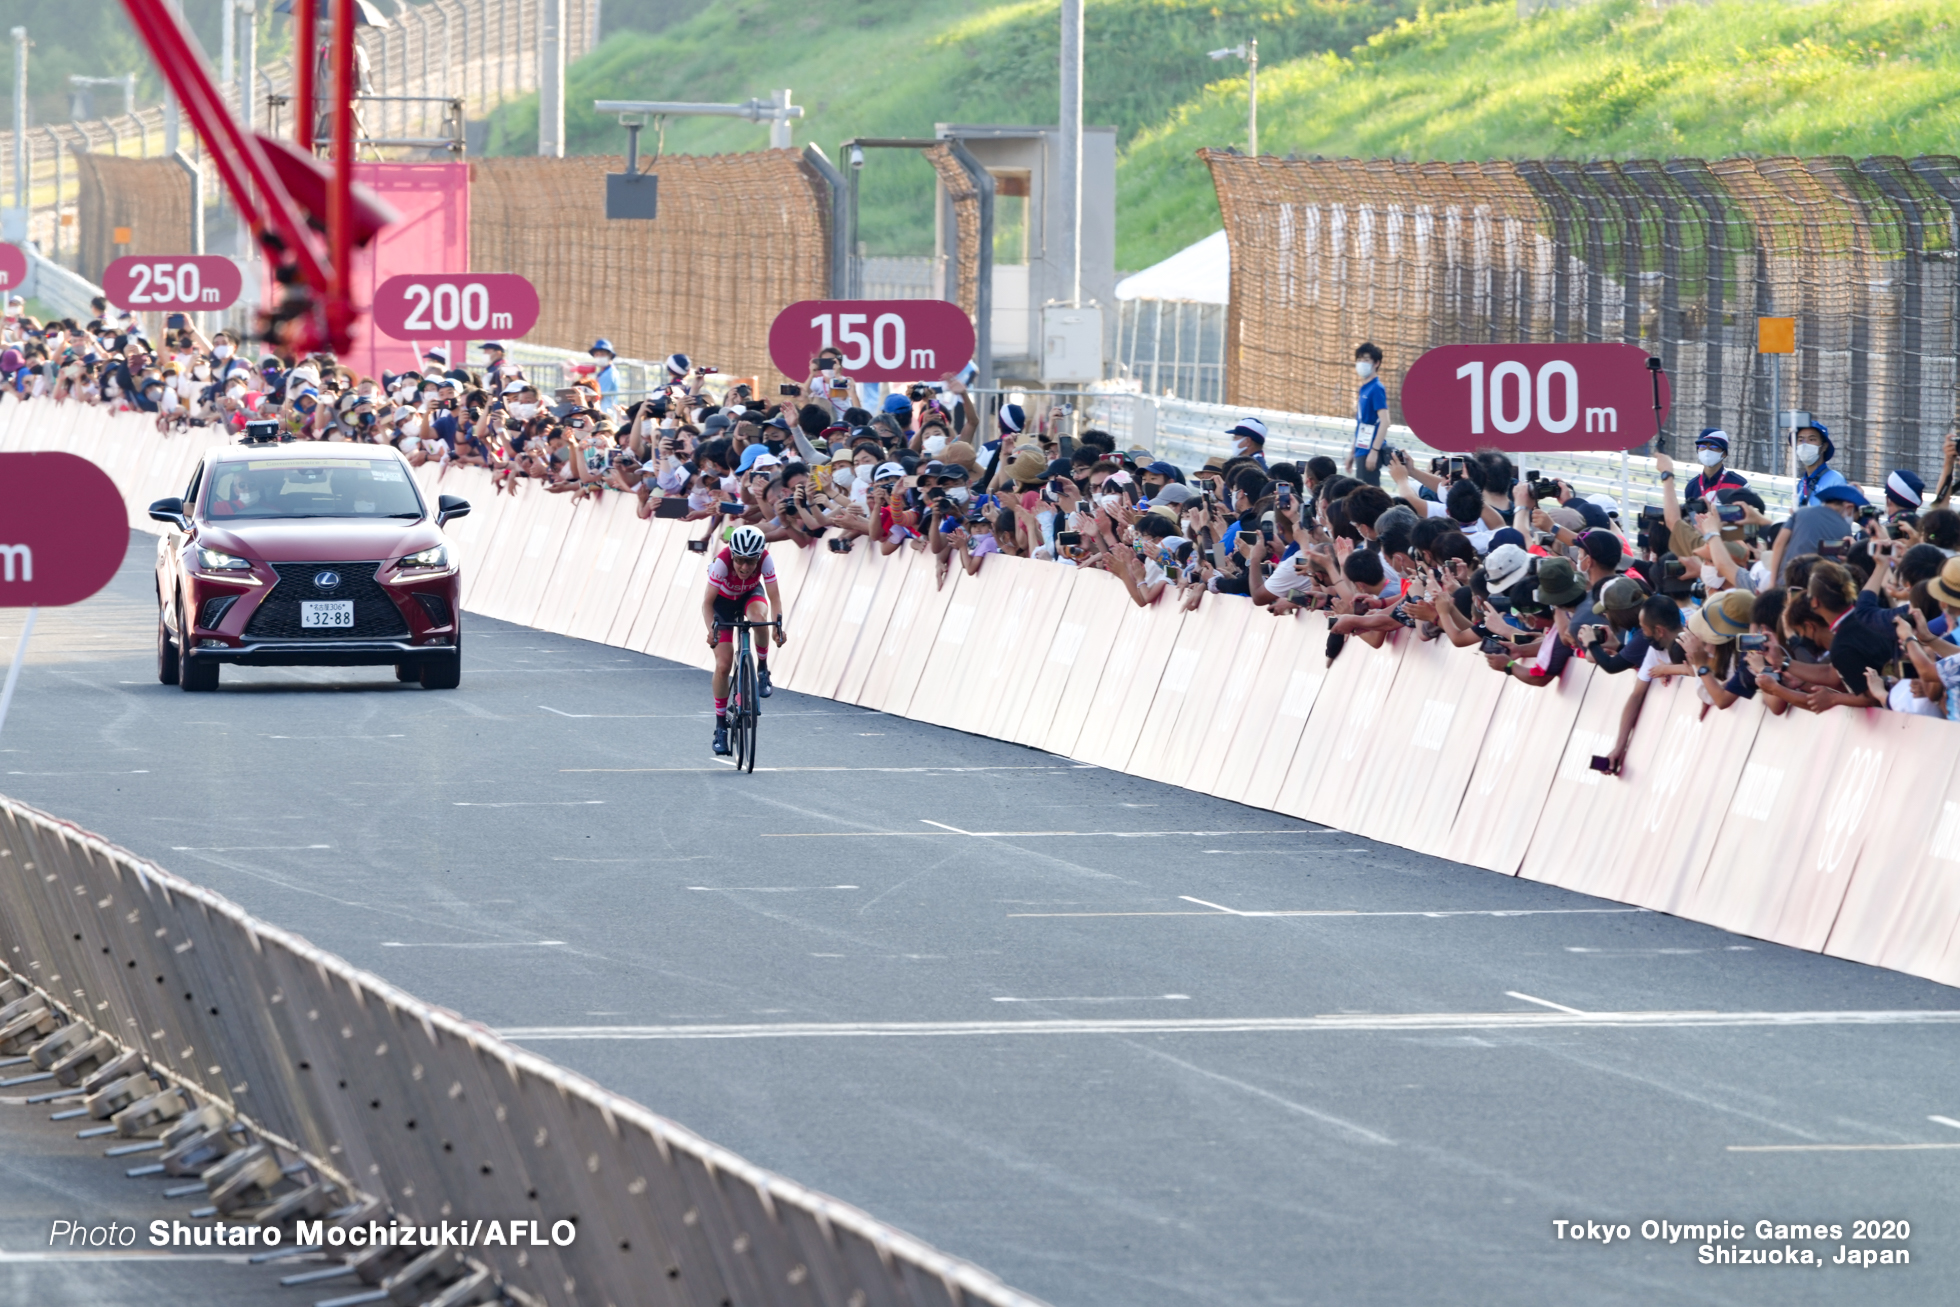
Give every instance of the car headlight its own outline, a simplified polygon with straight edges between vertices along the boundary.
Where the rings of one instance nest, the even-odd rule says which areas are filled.
[[[398,564],[398,569],[439,569],[449,566],[449,558],[446,544],[439,544],[406,556]]]
[[[197,550],[199,569],[207,571],[250,571],[253,565],[249,560],[242,557],[205,547],[199,546]]]

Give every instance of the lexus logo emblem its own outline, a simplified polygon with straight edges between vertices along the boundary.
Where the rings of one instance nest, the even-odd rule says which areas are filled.
[[[316,588],[323,590],[330,590],[338,587],[341,581],[340,573],[330,570],[323,570],[315,575],[313,582]]]

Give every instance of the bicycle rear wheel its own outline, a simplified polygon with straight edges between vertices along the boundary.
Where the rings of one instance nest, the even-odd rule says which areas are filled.
[[[753,708],[755,689],[754,663],[747,650],[743,650],[738,656],[735,668],[735,680],[730,724],[735,761],[738,771],[752,772],[754,763]]]

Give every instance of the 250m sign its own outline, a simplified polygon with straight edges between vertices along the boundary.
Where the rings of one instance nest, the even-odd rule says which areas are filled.
[[[535,289],[525,277],[515,274],[464,273],[460,274],[399,275],[388,279],[376,291],[372,312],[376,329],[385,336],[403,340],[451,339],[485,332],[521,338],[535,326],[541,306]]]
[[[134,311],[186,312],[227,309],[238,299],[244,283],[239,266],[227,257],[206,255],[178,255],[174,256],[122,256],[112,261],[104,271],[102,283],[105,296],[116,307]]]
[[[884,301],[804,301],[791,304],[776,316],[768,334],[771,360],[782,375],[799,378],[809,375],[811,359],[823,348],[840,351],[844,373],[860,381],[934,380],[949,372],[958,372],[974,357],[975,335],[972,323],[957,305],[941,300],[888,300]]]
[[[1442,346],[1426,352],[1410,368],[1402,385],[1402,411],[1409,426],[1427,444],[1450,453],[1489,447],[1518,452],[1615,451],[1636,448],[1655,434],[1652,387],[1645,349],[1629,344],[1582,343],[1561,345],[1507,344]],[[1664,421],[1669,401],[1667,379],[1661,376],[1661,416]]]

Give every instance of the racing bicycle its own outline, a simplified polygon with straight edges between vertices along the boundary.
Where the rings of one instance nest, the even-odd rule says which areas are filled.
[[[750,635],[751,630],[777,628],[780,622],[753,622],[744,618],[731,622],[717,622],[717,628],[734,630],[735,653],[731,676],[728,719],[736,770],[752,773],[755,769],[760,698],[758,692],[757,670]]]

